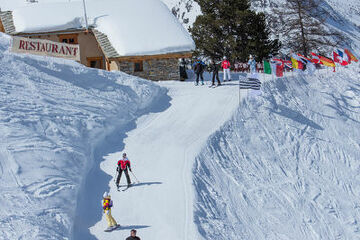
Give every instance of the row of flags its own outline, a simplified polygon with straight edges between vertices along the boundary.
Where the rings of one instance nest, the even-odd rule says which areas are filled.
[[[346,66],[354,62],[358,62],[358,59],[352,54],[350,50],[346,49],[342,50],[337,49],[336,51],[333,51],[333,59],[328,58],[315,53],[311,51],[311,58],[298,54],[293,53],[291,56],[291,60],[285,60],[277,58],[270,59],[270,61],[264,60],[264,73],[271,74],[275,73],[277,77],[282,77],[284,72],[284,68],[286,67],[294,69],[305,70],[305,68],[315,71],[315,64],[323,65],[327,67],[333,67],[335,73],[336,62],[342,66]]]

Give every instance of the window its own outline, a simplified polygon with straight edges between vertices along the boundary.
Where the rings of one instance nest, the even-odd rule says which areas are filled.
[[[143,61],[137,61],[139,62],[135,62],[134,65],[134,72],[139,72],[143,71]]]
[[[64,43],[73,44],[78,44],[78,35],[76,34],[66,34],[62,35],[59,35],[59,41]]]
[[[90,57],[88,58],[87,59],[87,66],[93,68],[103,69],[103,58],[101,57]]]

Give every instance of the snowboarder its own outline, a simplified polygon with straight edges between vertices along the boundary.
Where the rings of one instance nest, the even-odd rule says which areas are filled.
[[[230,68],[231,66],[229,60],[228,62],[226,55],[225,57],[224,55],[223,60],[221,64],[222,69],[223,67],[223,72],[224,76],[223,77],[224,81],[228,80],[231,81],[231,77]]]
[[[213,60],[211,60],[211,63],[209,67],[209,70],[212,74],[212,85],[210,86],[215,86],[215,77],[216,77],[218,84],[219,87],[221,84],[220,79],[219,81],[219,76],[218,71],[219,73],[219,67],[217,63]]]
[[[118,174],[116,182],[117,187],[119,190],[119,185],[122,173],[123,172],[124,172],[126,177],[128,186],[126,187],[130,187],[131,183],[130,177],[128,171],[129,169],[132,173],[131,164],[128,158],[127,157],[126,153],[123,153],[123,157],[122,159],[118,161],[117,166],[117,170]]]
[[[204,84],[204,82],[203,73],[205,69],[205,63],[200,60],[199,60],[194,63],[194,71],[196,75],[196,87],[199,83],[199,78],[201,78],[202,84],[203,86]]]
[[[128,240],[142,240],[140,238],[136,236],[137,231],[134,229],[132,229],[130,233],[131,235],[127,238],[125,239]]]
[[[103,200],[102,202],[103,208],[106,218],[108,224],[108,228],[104,231],[107,231],[108,232],[113,230],[120,226],[115,220],[112,216],[111,213],[111,209],[113,206],[113,202],[112,202],[110,194],[109,195],[106,191],[103,195]]]
[[[256,62],[252,55],[250,55],[249,58],[248,64],[250,67],[250,73],[256,73]]]

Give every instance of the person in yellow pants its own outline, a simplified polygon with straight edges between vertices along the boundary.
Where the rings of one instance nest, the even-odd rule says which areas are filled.
[[[112,202],[110,194],[109,195],[106,191],[103,196],[103,202],[102,200],[103,208],[105,214],[108,225],[108,228],[104,231],[107,231],[108,232],[113,230],[120,226],[115,220],[112,216],[111,213],[111,209],[113,206],[113,202]]]

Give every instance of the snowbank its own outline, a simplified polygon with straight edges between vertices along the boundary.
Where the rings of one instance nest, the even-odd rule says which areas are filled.
[[[253,99],[247,99],[231,120],[209,139],[207,146],[197,158],[194,170],[194,184],[197,190],[195,220],[204,239],[318,239],[359,239],[359,217],[360,181],[359,174],[360,164],[359,160],[360,146],[360,100],[359,67],[353,64],[352,69],[340,69],[338,73],[323,70],[313,77],[300,77],[279,79],[264,84],[263,96]]]
[[[120,1],[110,0],[102,1],[87,1],[87,8],[89,24],[106,35],[120,56],[148,55],[178,52],[186,52],[194,50],[195,45],[189,34],[173,15],[165,4],[158,0],[124,0]],[[45,32],[70,29],[78,29],[85,28],[85,23],[83,15],[83,7],[82,2],[73,2],[47,3],[32,4],[22,8],[17,8],[13,10],[14,24],[17,32],[31,33],[34,32]]]
[[[77,194],[84,183],[87,173],[103,159],[94,157],[94,150],[105,137],[111,133],[123,133],[126,125],[133,122],[141,113],[145,113],[159,97],[166,93],[163,89],[147,81],[120,73],[113,73],[87,68],[81,65],[67,60],[24,55],[15,55],[8,52],[10,40],[8,36],[0,34],[0,136],[0,203],[0,239],[69,239],[77,206],[86,202],[77,202]],[[99,180],[98,187],[105,191],[107,186]],[[102,198],[100,194],[92,199],[87,199],[86,203],[93,200],[98,201]]]

